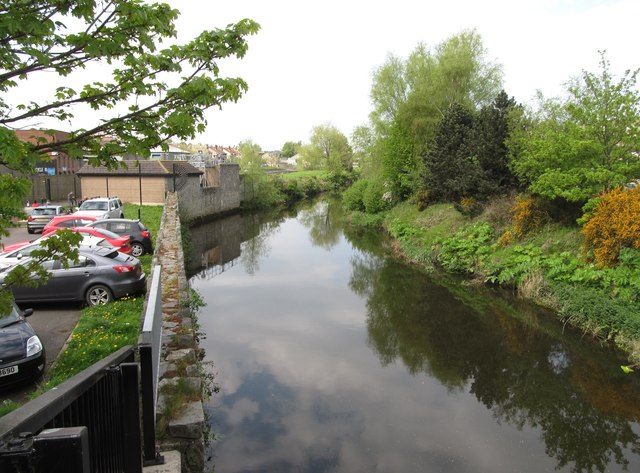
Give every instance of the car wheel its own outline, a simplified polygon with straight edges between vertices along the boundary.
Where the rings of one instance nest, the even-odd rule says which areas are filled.
[[[125,218],[123,213],[121,213],[119,218],[122,219],[124,219]]]
[[[87,292],[86,297],[86,301],[89,306],[103,305],[111,301],[113,297],[109,288],[104,285],[99,284],[91,287]]]
[[[34,234],[34,230],[29,228],[27,228],[27,232],[30,234]]]
[[[132,252],[132,256],[138,258],[146,253],[143,245],[141,243],[137,242],[133,242],[132,244],[131,242]]]

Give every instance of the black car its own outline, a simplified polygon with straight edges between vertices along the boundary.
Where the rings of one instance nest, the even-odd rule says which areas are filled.
[[[88,227],[96,227],[105,229],[122,236],[127,235],[131,237],[130,241],[132,248],[132,256],[139,257],[147,253],[153,253],[152,237],[150,231],[145,227],[143,223],[138,220],[124,219],[113,218],[95,221],[86,225]]]
[[[9,312],[4,314],[0,315],[0,390],[27,381],[37,379],[43,374],[46,360],[44,346],[32,327],[25,319],[33,313],[33,309],[20,310],[14,303]]]

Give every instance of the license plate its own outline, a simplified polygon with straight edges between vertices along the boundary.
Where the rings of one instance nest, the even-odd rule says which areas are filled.
[[[18,373],[18,366],[9,366],[11,367],[1,368],[0,371],[0,377],[2,377],[12,375]]]

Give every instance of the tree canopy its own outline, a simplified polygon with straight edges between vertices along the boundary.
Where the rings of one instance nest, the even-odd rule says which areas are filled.
[[[310,138],[310,143],[300,148],[301,162],[304,167],[310,169],[324,169],[331,172],[339,172],[343,170],[350,170],[352,166],[353,152],[346,136],[330,123],[327,123],[313,128]]]
[[[150,149],[165,142],[169,138],[189,139],[206,128],[205,110],[238,100],[249,87],[243,79],[222,77],[218,61],[230,57],[242,58],[248,50],[247,37],[258,32],[260,26],[249,18],[217,29],[202,32],[185,44],[177,44],[175,22],[180,12],[164,4],[150,4],[142,0],[5,0],[0,5],[0,163],[13,172],[0,174],[0,235],[5,235],[12,219],[22,214],[22,207],[30,187],[28,176],[33,173],[35,163],[55,153],[64,153],[73,158],[87,157],[92,164],[117,165],[116,157],[127,153],[140,156],[148,155]],[[24,141],[17,138],[16,129],[43,128],[45,132]],[[53,139],[56,127],[71,132],[63,139]]]
[[[45,0],[37,2],[6,0],[0,8],[0,162],[15,170],[27,173],[32,171],[34,161],[51,152],[63,152],[74,158],[91,156],[91,162],[115,165],[114,157],[125,153],[146,156],[151,148],[174,136],[183,139],[192,138],[206,127],[205,110],[240,98],[248,87],[243,79],[220,77],[218,60],[229,57],[243,57],[248,49],[247,36],[257,33],[260,25],[247,19],[220,29],[204,31],[185,45],[172,44],[160,50],[160,43],[172,41],[176,35],[175,22],[179,13],[165,4],[148,4],[140,0]],[[52,129],[58,125],[65,128],[72,124],[69,137],[63,140],[41,139],[23,142],[16,138],[15,130],[44,122]],[[31,83],[51,86],[50,94],[42,99],[20,93],[21,87]],[[91,119],[75,118],[78,112],[91,111]]]
[[[552,199],[561,198],[571,202],[584,202],[606,189],[626,184],[640,175],[640,158],[637,153],[640,148],[640,94],[635,85],[640,68],[633,71],[627,70],[617,82],[610,71],[610,63],[602,52],[599,73],[584,71],[581,77],[571,80],[567,88],[568,97],[565,101],[540,99],[540,108],[537,113],[521,114],[517,122],[518,126],[510,141],[510,148],[518,153],[512,159],[513,169],[523,181],[528,183],[530,191]]]

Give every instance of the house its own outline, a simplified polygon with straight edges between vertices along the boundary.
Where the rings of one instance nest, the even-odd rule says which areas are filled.
[[[181,161],[137,160],[121,161],[121,166],[116,169],[109,169],[105,166],[84,165],[76,174],[80,180],[82,192],[81,198],[85,199],[95,196],[117,196],[124,202],[148,205],[154,204],[159,205],[164,203],[166,193],[176,191],[187,186],[201,187],[203,172],[187,162]]]
[[[84,165],[85,161],[81,159],[71,158],[64,152],[51,151],[43,155],[48,157],[36,163],[35,169],[37,174],[50,176],[74,173]],[[15,130],[16,137],[22,141],[34,144],[41,142],[52,143],[66,141],[71,135],[67,132],[56,130],[48,130],[29,129],[25,130]]]
[[[182,161],[188,161],[191,157],[191,153],[173,145],[168,145],[168,148],[165,150],[160,147],[153,148],[150,152],[150,160]]]

